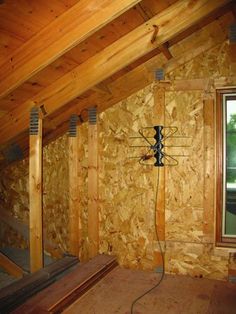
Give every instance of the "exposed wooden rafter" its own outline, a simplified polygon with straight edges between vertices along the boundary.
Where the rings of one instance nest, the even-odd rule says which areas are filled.
[[[213,1],[199,0],[193,3],[189,0],[182,0],[177,2],[136,29],[106,48],[100,53],[89,59],[61,78],[46,88],[32,99],[27,101],[5,116],[0,120],[1,124],[0,133],[0,143],[2,144],[27,129],[28,123],[28,112],[31,107],[35,105],[40,105],[43,103],[48,115],[55,111],[87,90],[102,81],[133,61],[159,46],[168,41],[173,37],[187,29],[218,8],[229,2],[228,0],[217,0]],[[153,25],[158,25],[159,29],[157,38],[154,44],[150,42],[153,32]]]
[[[134,5],[142,0],[99,0],[101,1],[82,0],[75,5],[60,16],[12,53],[0,67],[0,97],[3,97],[32,76],[39,71],[62,55],[67,51],[95,32],[99,29]]]

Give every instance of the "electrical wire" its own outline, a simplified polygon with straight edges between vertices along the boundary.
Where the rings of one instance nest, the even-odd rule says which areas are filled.
[[[159,167],[157,167],[158,172],[157,175],[156,185],[155,202],[154,217],[156,238],[157,238],[158,244],[160,250],[162,261],[162,271],[161,276],[157,283],[151,288],[138,297],[132,302],[131,307],[131,314],[134,314],[134,312],[133,312],[135,304],[141,299],[155,289],[160,285],[164,277],[165,273],[165,266],[164,257],[164,253],[162,249],[158,232],[156,222],[156,210],[158,198],[159,183],[159,179],[160,175]]]

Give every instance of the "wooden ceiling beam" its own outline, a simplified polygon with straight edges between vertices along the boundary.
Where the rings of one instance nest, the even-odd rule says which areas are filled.
[[[83,63],[70,72],[65,75],[54,83],[47,87],[33,98],[20,105],[14,110],[0,119],[0,145],[8,141],[16,136],[17,134],[26,130],[29,122],[29,110],[35,105],[39,106],[43,104],[46,112],[46,116],[49,115],[97,84],[104,80],[126,66],[169,40],[193,25],[206,16],[212,13],[213,11],[229,2],[228,0],[214,0],[216,1],[200,0],[193,2],[190,0],[180,0],[162,12],[140,26]],[[153,25],[158,25],[158,33],[154,43],[151,42],[154,30]]]
[[[90,106],[90,104],[94,104],[98,106],[98,111],[101,112],[128,97],[133,93],[153,82],[155,69],[163,67],[166,75],[181,66],[224,41],[227,37],[226,33],[223,31],[219,34],[219,29],[217,28],[210,38],[209,33],[204,30],[200,31],[206,36],[202,38],[201,44],[197,41],[192,40],[191,49],[179,55],[175,55],[172,59],[165,62],[161,61],[162,59],[158,55],[151,58],[134,69],[108,85],[111,95],[105,94],[92,94],[88,97],[81,100],[76,99],[69,103],[64,109],[64,110],[57,114],[51,119],[51,123],[56,127],[56,137],[62,135],[68,128],[68,122],[70,115],[74,113],[79,115],[81,111]],[[44,142],[48,142],[54,138],[54,131],[49,131],[44,138]],[[82,117],[87,120],[86,114]],[[220,35],[216,36],[216,34]]]
[[[123,13],[127,10],[141,1],[141,0],[82,0],[73,6],[34,36],[10,55],[0,67],[0,97],[3,97],[55,60],[59,57],[105,25]]]

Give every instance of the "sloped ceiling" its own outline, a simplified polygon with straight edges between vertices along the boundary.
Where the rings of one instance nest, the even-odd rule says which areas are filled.
[[[11,147],[18,147],[22,151],[21,158],[28,154],[28,141],[29,111],[34,106],[41,107],[44,129],[44,145],[67,131],[69,116],[74,113],[79,114],[83,109],[97,104],[99,112],[127,97],[133,92],[150,83],[153,79],[153,73],[157,67],[170,67],[182,54],[175,48],[188,38],[191,44],[190,49],[186,53],[192,54],[199,44],[194,35],[211,23],[217,23],[227,35],[227,28],[235,19],[235,1],[223,0],[110,0],[45,0],[33,1],[21,0],[17,1],[5,0],[0,5],[0,149],[2,153],[1,162],[3,166],[8,162],[7,153]],[[206,44],[212,34],[205,31]]]

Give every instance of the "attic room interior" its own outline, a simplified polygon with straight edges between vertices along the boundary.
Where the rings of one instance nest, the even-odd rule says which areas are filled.
[[[89,314],[220,313],[235,313],[236,303],[236,0],[0,0],[0,313],[76,313]]]

